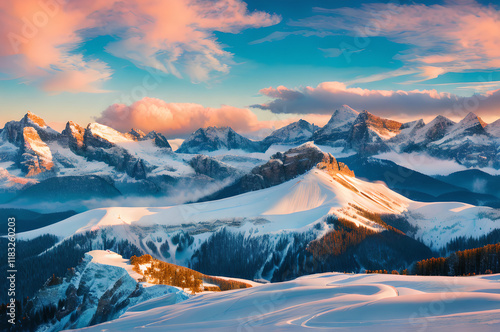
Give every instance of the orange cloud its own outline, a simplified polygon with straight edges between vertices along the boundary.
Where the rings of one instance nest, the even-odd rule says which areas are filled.
[[[63,91],[74,92],[103,92],[101,85],[112,76],[112,71],[105,63],[96,59],[88,60],[74,51],[84,40],[104,35],[113,35],[118,40],[107,45],[106,50],[113,55],[130,60],[139,67],[152,67],[179,77],[188,76],[192,81],[199,82],[209,79],[213,73],[228,73],[232,55],[224,50],[213,35],[215,31],[235,33],[247,28],[267,26],[278,23],[281,18],[262,12],[248,12],[245,3],[239,0],[217,0],[213,1],[183,0],[170,1],[154,0],[143,1],[135,0],[108,1],[104,0],[23,0],[23,1],[0,1],[0,70],[8,79],[24,78],[27,83],[35,84],[52,93]]]
[[[128,106],[123,104],[113,104],[103,111],[96,121],[124,132],[128,131],[132,128],[137,128],[147,132],[153,130],[163,133],[170,138],[183,137],[202,127],[215,126],[229,126],[238,132],[249,134],[255,137],[262,137],[274,130],[299,119],[297,116],[278,118],[261,122],[256,115],[248,109],[224,105],[218,108],[205,107],[199,104],[191,103],[168,103],[159,99],[146,97]],[[309,115],[302,118],[320,125],[325,124],[330,116],[318,115]]]

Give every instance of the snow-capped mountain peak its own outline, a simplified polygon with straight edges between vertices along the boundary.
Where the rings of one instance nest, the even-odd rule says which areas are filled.
[[[270,145],[276,143],[297,143],[295,144],[303,143],[311,138],[313,134],[318,128],[318,127],[302,119],[298,121],[292,123],[273,132],[267,137],[264,140],[264,144]]]
[[[334,111],[332,116],[326,125],[315,132],[312,138],[317,144],[326,144],[334,146],[341,145],[341,146],[345,144],[345,137],[348,132],[359,114],[359,113],[347,105],[343,105],[342,107]]]
[[[471,112],[466,116],[459,122],[455,124],[448,130],[446,135],[440,140],[435,144],[439,144],[452,141],[459,139],[464,136],[483,135],[488,134],[484,128],[487,125],[475,114]]]
[[[28,111],[24,116],[21,121],[23,123],[27,125],[32,125],[34,124],[42,128],[46,128],[47,126],[44,120],[40,117],[36,115],[30,111]]]
[[[483,128],[487,126],[487,125],[482,119],[472,112],[470,112],[458,123],[462,125],[461,126],[469,128],[478,124],[480,124]]]
[[[212,126],[205,128],[201,128],[194,132],[189,138],[185,140],[177,151],[181,153],[199,153],[203,151],[213,151],[223,149],[231,150],[234,149],[239,149],[251,152],[260,151],[261,147],[260,142],[256,142],[242,136],[229,127],[219,127]]]
[[[360,113],[356,111],[347,105],[343,105],[342,107],[335,111],[326,126],[333,129],[333,128],[337,128],[341,126],[346,124],[346,123],[354,121],[355,119],[359,114]]]

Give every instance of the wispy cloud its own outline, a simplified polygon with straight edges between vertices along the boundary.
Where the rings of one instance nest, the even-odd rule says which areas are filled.
[[[471,0],[463,1],[448,1],[441,5],[411,4],[407,5],[379,3],[365,4],[358,8],[350,8],[346,7],[334,9],[315,8],[316,15],[288,22],[289,27],[299,29],[301,35],[308,36],[316,33],[322,36],[326,34],[348,34],[365,44],[368,37],[385,37],[394,42],[409,45],[409,49],[396,55],[396,59],[403,62],[405,70],[414,71],[417,76],[414,81],[435,78],[445,73],[500,68],[500,11],[496,5],[483,5]],[[278,37],[282,38],[298,32],[275,33],[261,40],[272,40]],[[339,51],[331,50],[325,53],[337,56]],[[352,47],[353,50],[365,49],[366,45],[362,47]]]
[[[239,0],[221,0],[209,1],[187,0],[166,1],[156,0],[147,1],[131,0],[114,1],[96,0],[75,0],[71,1],[53,0],[24,0],[15,2],[3,0],[0,4],[0,70],[4,79],[22,78],[26,83],[35,84],[50,92],[103,92],[101,85],[112,76],[112,71],[108,65],[98,59],[85,57],[76,50],[82,43],[97,36],[112,35],[116,40],[106,46],[106,50],[115,56],[129,60],[139,67],[152,67],[180,77],[187,77],[194,82],[207,81],[214,74],[226,74],[229,70],[232,54],[224,50],[222,45],[217,42],[214,32],[238,33],[244,29],[273,25],[280,21],[280,17],[257,11],[249,13],[245,3]]]

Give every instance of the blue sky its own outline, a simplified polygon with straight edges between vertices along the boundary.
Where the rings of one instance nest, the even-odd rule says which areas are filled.
[[[195,103],[201,105],[207,124],[217,124],[226,113],[220,110],[221,105],[231,105],[236,115],[239,109],[246,109],[238,119],[247,119],[248,110],[257,116],[252,125],[234,124],[243,131],[255,131],[260,128],[275,127],[299,117],[324,121],[344,99],[376,114],[407,120],[423,117],[427,120],[440,112],[458,120],[466,110],[472,109],[489,121],[500,117],[498,102],[500,98],[495,92],[500,86],[500,53],[490,49],[500,46],[498,36],[482,32],[500,28],[500,7],[489,1],[396,1],[391,3],[376,1],[262,1],[216,0],[209,21],[206,13],[212,10],[210,6],[202,6],[194,13],[185,6],[172,7],[166,2],[159,1],[158,7],[148,8],[131,0],[125,1],[125,9],[96,0],[91,7],[74,0],[74,8],[62,8],[40,28],[39,36],[30,39],[17,50],[0,49],[0,99],[0,122],[19,118],[28,110],[40,115],[57,128],[70,119],[85,125],[96,118],[121,130],[134,123],[133,119],[119,120],[110,108],[114,104],[124,104],[131,119],[136,109],[131,105],[145,97],[159,99],[167,111],[171,104]],[[0,27],[5,32],[22,31],[22,17],[32,17],[40,8],[34,3],[22,10],[0,7],[0,19],[14,23]],[[323,108],[296,108],[283,91],[297,92],[293,95],[313,99],[321,95]],[[173,43],[168,44],[174,37],[163,32],[170,29],[169,22],[176,18],[163,13],[178,10],[185,21],[172,23],[172,29],[186,31]],[[182,108],[167,121],[157,129],[166,133],[180,122]],[[459,111],[450,111],[457,103],[474,104],[476,100],[468,101],[475,94],[483,95],[474,107]],[[393,94],[398,91],[409,92],[419,90],[419,95],[405,96]],[[57,35],[51,28],[66,27],[67,35]],[[57,54],[38,61],[39,52],[50,54],[55,49]],[[418,106],[421,99],[424,110],[404,106],[406,101]],[[478,21],[485,26],[468,33],[459,33],[478,26]],[[342,85],[319,85],[325,82],[338,82]],[[183,130],[177,128],[174,135],[182,135]],[[66,22],[74,15],[76,24]],[[270,107],[287,104],[287,109]],[[456,21],[469,12],[471,17]],[[216,109],[218,116],[206,115]],[[161,71],[153,69],[154,65],[164,67]],[[190,0],[177,0],[189,4]]]

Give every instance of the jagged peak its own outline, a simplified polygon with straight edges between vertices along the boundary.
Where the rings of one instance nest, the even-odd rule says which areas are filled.
[[[31,123],[35,124],[40,127],[45,127],[47,126],[44,120],[40,117],[36,115],[30,111],[28,111],[24,116],[22,120],[23,122],[27,123]]]
[[[132,128],[129,132],[129,134],[139,139],[146,136],[146,134],[142,131],[139,129]],[[149,135],[151,132],[148,134]],[[152,132],[154,132],[153,130]]]
[[[456,124],[455,122],[448,118],[442,115],[438,115],[427,125],[431,126],[440,123],[445,123],[449,125],[453,125]]]
[[[72,130],[72,128],[77,129],[79,131],[84,130],[84,127],[72,121],[68,121],[66,124],[65,129],[68,130]]]
[[[408,122],[402,124],[400,129],[403,130],[403,129],[414,128],[421,128],[425,126],[425,123],[423,119],[418,119],[420,120],[416,120]]]
[[[487,126],[487,124],[479,117],[474,113],[473,112],[469,112],[459,123],[461,124],[472,125],[479,123],[483,128]]]
[[[392,131],[396,131],[400,129],[403,124],[401,122],[377,116],[371,113],[366,110],[365,110],[360,113],[359,114],[355,122],[357,123],[362,122],[368,122],[372,125],[376,126],[378,125],[382,125],[383,127]]]
[[[359,114],[360,113],[356,111],[347,105],[343,105],[342,107],[334,111],[330,119],[325,127],[329,127],[337,125],[346,123],[347,122],[354,121],[355,119]]]

